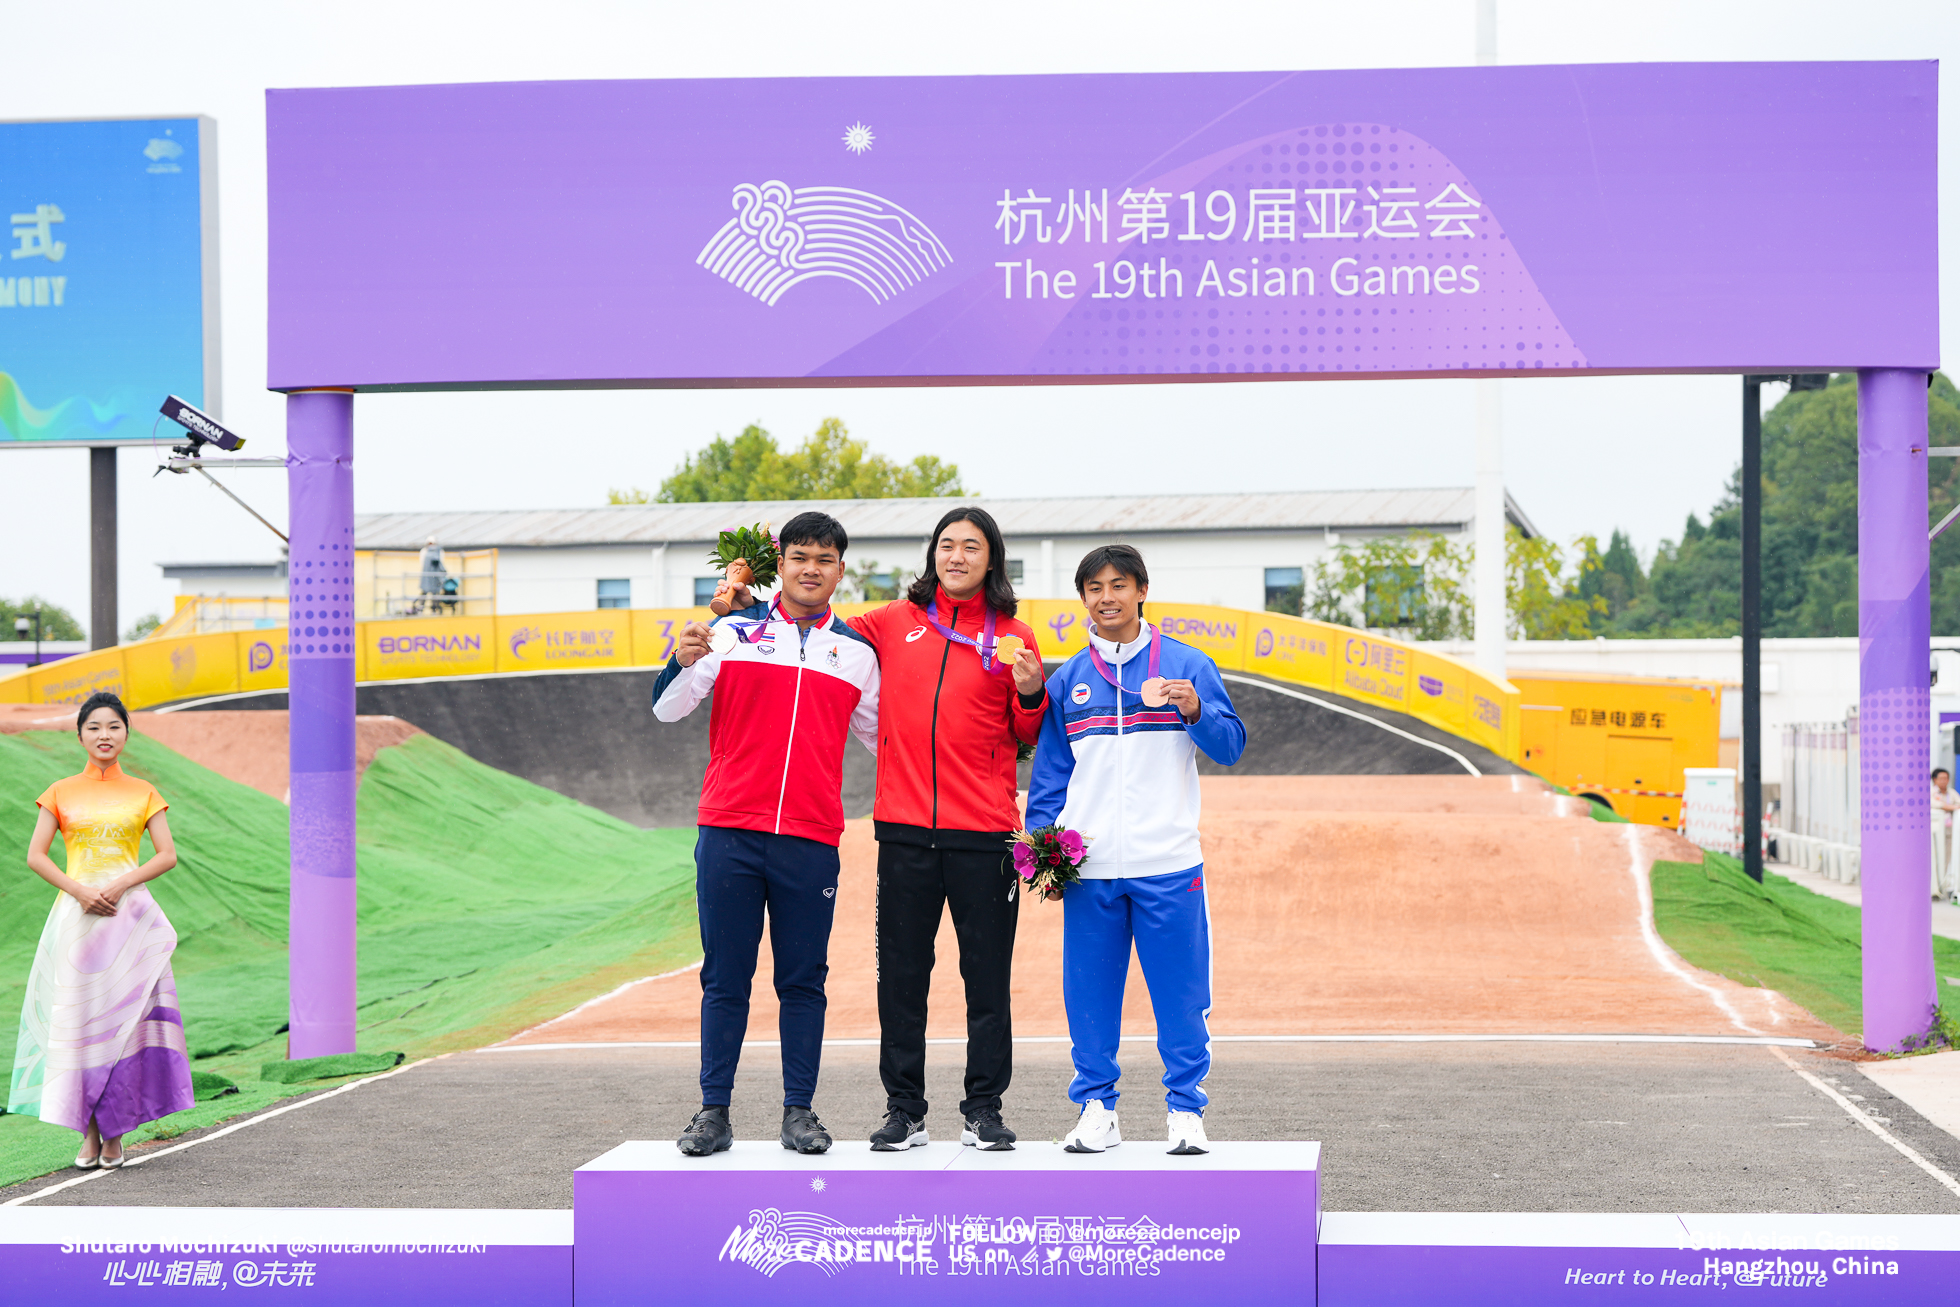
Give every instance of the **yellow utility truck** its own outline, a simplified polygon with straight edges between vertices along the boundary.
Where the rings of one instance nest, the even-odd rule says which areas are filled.
[[[1520,692],[1521,762],[1527,769],[1577,794],[1592,796],[1632,821],[1680,829],[1685,768],[1719,766],[1722,685],[1713,681],[1536,670],[1507,677]]]

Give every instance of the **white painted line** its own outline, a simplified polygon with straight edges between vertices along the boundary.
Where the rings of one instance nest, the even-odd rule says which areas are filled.
[[[1631,869],[1640,895],[1642,936],[1658,964],[1685,983],[1708,995],[1739,1029],[1754,1034],[1761,1034],[1745,1022],[1719,991],[1695,978],[1679,963],[1675,954],[1660,940],[1653,925],[1651,885],[1644,870],[1638,844],[1640,827],[1630,824],[1626,828],[1626,838],[1631,857]],[[1790,1045],[1783,1041],[1763,1040],[1775,1057],[1822,1094],[1828,1097],[1857,1121],[1954,1194],[1960,1197],[1960,1181],[1939,1168],[1822,1080],[1797,1064],[1785,1050]]]
[[[444,1054],[434,1058],[422,1059],[364,1079],[352,1081],[319,1094],[275,1107],[198,1138],[163,1149],[138,1155],[129,1155],[120,1171],[221,1138],[262,1122],[334,1097],[363,1085],[389,1078],[451,1054]],[[0,1207],[16,1207],[40,1198],[115,1173],[111,1171],[94,1170],[56,1183],[4,1203]]]
[[[1629,855],[1629,870],[1635,884],[1638,901],[1639,927],[1643,941],[1656,964],[1669,974],[1709,998],[1737,1029],[1747,1034],[1761,1036],[1762,1032],[1747,1023],[1720,990],[1699,980],[1684,966],[1678,955],[1661,940],[1654,925],[1652,887],[1639,845],[1641,826],[1630,823],[1622,827]]]
[[[1771,1052],[1814,1088],[1834,1102],[1862,1126],[1869,1130],[1956,1196],[1960,1196],[1960,1181],[1933,1163],[1889,1131],[1885,1127],[1830,1085],[1800,1066],[1781,1048],[1773,1048]]]
[[[1595,1044],[1707,1045],[1796,1048],[1811,1049],[1820,1046],[1804,1038],[1761,1036],[1578,1033],[1397,1033],[1385,1034],[1265,1035],[1213,1035],[1213,1043],[1509,1043],[1513,1042]],[[616,1050],[649,1048],[698,1049],[700,1041],[606,1041],[492,1045],[474,1051],[488,1053],[583,1050]],[[878,1047],[879,1039],[825,1039],[824,1047]],[[1069,1044],[1069,1036],[1028,1037],[1015,1037],[1014,1044]],[[1156,1034],[1122,1035],[1123,1042],[1156,1043]],[[744,1048],[779,1048],[777,1040],[746,1040]],[[965,1038],[935,1038],[924,1041],[930,1045],[965,1045]]]
[[[1453,749],[1426,739],[1334,702],[1259,679],[1221,671],[1221,676],[1224,680],[1258,688],[1314,704],[1331,711],[1354,718],[1448,756],[1463,766],[1470,775],[1479,777],[1484,774],[1465,756]]]
[[[698,959],[686,966],[671,971],[626,982],[606,993],[588,1000],[565,1012],[509,1037],[499,1044],[524,1037],[568,1019],[594,1006],[608,1001],[640,985],[674,977],[698,970],[703,966],[703,960]]]

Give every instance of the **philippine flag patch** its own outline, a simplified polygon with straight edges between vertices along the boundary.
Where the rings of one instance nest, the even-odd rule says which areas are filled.
[[[1077,705],[1085,704],[1090,696],[1090,687],[1085,683],[1078,683],[1071,689],[1071,701]]]

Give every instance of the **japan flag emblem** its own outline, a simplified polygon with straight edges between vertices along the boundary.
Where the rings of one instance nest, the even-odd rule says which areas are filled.
[[[1085,683],[1078,683],[1071,689],[1071,701],[1077,705],[1085,704],[1090,696],[1090,687]]]

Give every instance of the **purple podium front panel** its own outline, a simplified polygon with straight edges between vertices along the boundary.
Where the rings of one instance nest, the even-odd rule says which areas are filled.
[[[1431,1213],[1329,1213],[1324,1220],[1319,1258],[1321,1307],[1514,1307],[1607,1301],[1630,1304],[1727,1302],[1738,1289],[1752,1302],[1944,1307],[1955,1301],[1955,1277],[1960,1274],[1960,1216]]]
[[[577,1171],[574,1190],[576,1296],[579,1307],[642,1307],[656,1303],[714,1303],[717,1307],[915,1304],[1152,1304],[1310,1307],[1315,1301],[1318,1143],[1222,1143],[1202,1157],[1169,1157],[1161,1142],[1134,1142],[1098,1156],[1067,1155],[1056,1143],[1023,1144],[1012,1153],[983,1153],[948,1143],[881,1155],[859,1142],[840,1144],[822,1158],[788,1153],[775,1142],[742,1144],[710,1159],[689,1159],[665,1141],[627,1143]]]
[[[1631,64],[1351,71],[574,82],[281,90],[268,92],[269,384],[274,389],[1113,381],[1646,371],[1778,372],[1937,365],[1936,63]]]
[[[223,1291],[242,1289],[248,1301],[285,1302],[328,1307],[571,1307],[571,1214],[565,1211],[184,1208],[72,1206],[0,1208],[0,1279],[8,1303],[65,1304],[125,1303],[136,1288],[140,1302],[212,1302]]]

